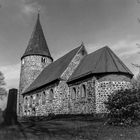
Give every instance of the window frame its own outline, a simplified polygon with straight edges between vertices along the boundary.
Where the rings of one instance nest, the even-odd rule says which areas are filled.
[[[76,100],[76,96],[77,98],[76,94],[77,92],[76,87],[72,87],[71,98],[72,100]]]
[[[87,93],[86,86],[87,85],[83,84],[81,86],[81,95],[80,93],[81,98],[86,98],[87,97]]]
[[[46,63],[46,58],[42,57],[41,56],[41,61],[42,63]]]
[[[53,102],[54,98],[54,89],[52,87],[49,92],[49,101],[52,102]]]
[[[46,101],[46,94],[44,90],[42,93],[42,105],[45,105]]]

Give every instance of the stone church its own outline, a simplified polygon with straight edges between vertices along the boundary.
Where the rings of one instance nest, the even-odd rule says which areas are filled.
[[[17,107],[17,115],[21,117],[24,116],[47,116],[50,114],[83,114],[104,113],[108,112],[103,102],[107,100],[109,94],[111,94],[116,90],[124,88],[131,88],[131,80],[133,76],[132,72],[125,65],[115,54],[108,46],[106,46],[93,52],[88,54],[83,43],[78,47],[70,51],[66,54],[58,59],[54,61],[50,53],[49,48],[45,39],[40,21],[39,14],[32,34],[29,43],[25,52],[21,58],[21,64],[20,83],[18,96]]]

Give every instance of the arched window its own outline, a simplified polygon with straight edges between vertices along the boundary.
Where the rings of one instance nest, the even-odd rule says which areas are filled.
[[[49,98],[50,102],[52,102],[54,98],[54,93],[53,89],[51,89],[49,94]]]
[[[83,84],[81,87],[81,98],[85,98],[86,96],[86,86]]]
[[[30,110],[28,110],[27,113],[28,117],[30,114]]]
[[[35,105],[36,101],[36,95],[34,95],[33,98],[32,104]]]
[[[43,94],[39,93],[39,104],[43,103],[42,102],[42,95]]]
[[[24,114],[25,115],[27,115],[27,111],[25,109]]]
[[[23,65],[25,61],[23,58],[21,64],[22,62],[22,66]]]
[[[74,101],[76,98],[76,88],[74,87],[72,88],[72,92],[71,96]]]
[[[24,99],[24,109],[26,110],[28,107],[28,98],[26,96]]]
[[[44,105],[46,101],[46,97],[45,90],[42,94],[42,104]]]
[[[33,96],[31,96],[30,99],[30,104],[32,107],[33,101]]]
[[[39,102],[39,94],[37,94],[36,97],[36,103],[38,106]]]
[[[46,60],[43,56],[41,59],[42,64],[43,63],[47,62],[46,61]]]
[[[29,104],[28,103],[28,99],[29,98],[25,97],[25,105]]]

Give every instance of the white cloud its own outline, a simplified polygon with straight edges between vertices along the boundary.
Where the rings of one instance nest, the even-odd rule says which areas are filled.
[[[7,89],[14,88],[18,88],[19,83],[20,69],[20,64],[18,63],[19,64],[11,65],[1,66],[0,69],[3,73],[5,77],[6,87]]]
[[[30,1],[32,0],[21,0],[21,6],[20,4],[21,8],[21,12],[26,15],[31,16],[29,15],[33,15],[33,14],[38,12],[38,10],[42,10],[41,11],[43,10],[43,7],[40,3],[39,5],[39,1],[34,0]]]
[[[40,7],[41,6],[37,4],[39,3],[35,2],[28,4],[25,2],[23,2],[22,9],[21,8],[22,13],[27,14],[25,15],[30,15],[34,13],[37,13],[37,11]]]
[[[137,54],[140,50],[136,45],[136,44],[140,42],[140,40],[128,41],[130,40],[122,40],[120,41],[112,46],[112,47],[118,54],[118,55],[126,58],[132,55]]]

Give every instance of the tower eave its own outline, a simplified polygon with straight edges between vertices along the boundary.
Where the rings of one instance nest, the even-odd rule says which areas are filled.
[[[21,59],[21,60],[26,57],[29,56],[36,56],[34,55],[38,56],[47,57],[51,59],[53,62],[53,58],[50,56],[40,53],[35,53],[31,54],[27,54],[22,56]]]

